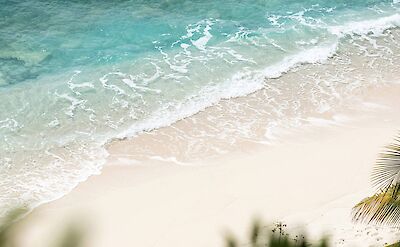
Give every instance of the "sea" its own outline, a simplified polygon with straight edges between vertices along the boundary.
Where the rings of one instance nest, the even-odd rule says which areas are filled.
[[[248,124],[253,124],[265,116],[269,116],[265,126],[258,126],[256,135],[250,128],[241,134],[243,138],[255,138],[259,142],[269,143],[274,128],[291,120],[297,126],[312,113],[328,113],[345,98],[352,97],[353,91],[381,81],[351,80],[345,81],[345,74],[319,77],[327,64],[339,71],[353,71],[352,66],[357,60],[346,59],[348,54],[358,55],[372,69],[397,70],[400,46],[400,2],[396,0],[129,0],[105,1],[79,0],[0,0],[0,215],[13,207],[33,207],[60,197],[93,174],[99,174],[109,155],[107,144],[128,138],[133,142],[144,133],[150,133],[205,111],[211,107],[233,99],[253,95],[261,90],[268,100],[261,106],[263,115],[249,116],[237,109],[235,115],[245,117]],[[211,127],[197,132],[190,137],[196,139],[206,136],[232,142],[232,127],[226,124],[214,134]],[[172,157],[178,163],[185,163],[191,157]],[[305,76],[296,78],[296,74],[313,75],[313,80],[307,81]],[[188,153],[196,151],[197,145],[187,145]],[[281,79],[291,73],[293,77],[289,80]],[[147,151],[143,149],[139,154],[144,157]]]

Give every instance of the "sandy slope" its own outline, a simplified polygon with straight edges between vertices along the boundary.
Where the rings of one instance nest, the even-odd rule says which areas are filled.
[[[185,167],[164,163],[145,164],[138,166],[119,166],[111,164],[105,168],[102,175],[93,177],[64,198],[38,208],[27,219],[35,224],[26,224],[26,231],[22,240],[25,246],[41,246],[41,235],[46,232],[57,232],[55,225],[81,217],[87,221],[90,227],[88,242],[87,246],[183,246],[222,246],[223,234],[228,229],[238,233],[245,233],[252,218],[257,215],[268,221],[283,219],[293,228],[300,222],[304,223],[306,228],[313,232],[328,231],[339,236],[333,236],[333,241],[341,246],[341,237],[347,242],[362,244],[370,236],[365,232],[355,239],[357,229],[350,225],[349,214],[351,206],[369,192],[370,185],[368,179],[371,166],[382,146],[390,142],[396,131],[396,122],[371,122],[348,126],[316,128],[296,136],[295,141],[288,141],[272,147],[267,146],[246,154],[227,157],[203,163],[202,166]],[[382,240],[368,239],[369,243],[388,241],[395,235],[390,234]]]
[[[318,236],[322,233],[330,234],[333,246],[383,246],[385,242],[391,242],[400,237],[397,230],[352,224],[350,218],[351,207],[364,197],[372,193],[369,176],[373,163],[384,145],[390,143],[400,126],[400,85],[373,91],[366,95],[362,111],[354,109],[338,119],[351,119],[328,125],[323,121],[314,121],[315,125],[296,130],[273,145],[260,145],[249,148],[243,147],[240,151],[223,155],[216,159],[206,159],[192,166],[183,166],[167,162],[153,161],[131,164],[125,160],[122,166],[112,157],[101,175],[92,177],[63,198],[39,207],[28,216],[20,239],[22,247],[43,247],[45,242],[53,242],[66,223],[77,222],[87,229],[86,247],[132,246],[215,247],[223,246],[223,236],[229,230],[244,237],[253,218],[259,216],[267,222],[282,220],[294,231],[300,231],[301,226],[313,236]],[[131,149],[124,147],[121,152]],[[131,144],[124,141],[125,146]]]

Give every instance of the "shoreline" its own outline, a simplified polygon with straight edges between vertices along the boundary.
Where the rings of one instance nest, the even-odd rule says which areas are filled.
[[[376,230],[377,238],[372,238],[363,226],[353,226],[347,214],[354,203],[373,192],[369,183],[369,174],[376,157],[383,146],[391,142],[400,125],[400,120],[392,114],[399,111],[396,106],[396,90],[386,91],[381,95],[375,91],[373,97],[383,98],[395,108],[388,112],[380,110],[357,121],[336,125],[297,130],[294,134],[274,145],[260,145],[255,149],[245,149],[235,154],[230,153],[216,158],[199,162],[200,166],[180,166],[170,162],[150,160],[140,164],[122,165],[109,160],[101,175],[91,177],[61,199],[39,206],[28,217],[22,240],[23,246],[40,246],[41,238],[39,234],[61,228],[56,227],[78,218],[85,220],[89,227],[87,246],[188,246],[223,246],[223,236],[228,231],[232,231],[243,239],[253,218],[258,215],[267,222],[282,220],[288,224],[289,230],[297,231],[302,228],[314,237],[329,231],[335,246],[355,246],[366,241],[371,245],[398,238],[390,229]],[[340,242],[343,237],[346,242],[356,245],[348,245]]]
[[[210,109],[195,116],[196,120],[184,120],[174,125],[145,135],[156,139],[144,139],[143,143],[135,139],[128,139],[113,143],[109,148],[110,156],[101,174],[93,176],[60,199],[40,206],[27,216],[27,223],[23,228],[22,247],[40,247],[44,237],[57,235],[54,229],[62,229],[72,221],[81,220],[88,229],[87,247],[130,246],[174,246],[213,247],[223,246],[223,236],[228,231],[232,231],[243,239],[253,218],[257,216],[270,223],[279,220],[284,220],[293,231],[305,231],[317,238],[328,231],[335,246],[346,246],[341,239],[355,247],[367,242],[373,246],[382,242],[400,239],[391,229],[371,229],[366,226],[354,226],[348,217],[352,206],[361,199],[373,193],[369,181],[370,170],[383,146],[391,142],[400,126],[399,102],[400,84],[373,86],[368,90],[361,92],[355,104],[326,118],[308,118],[309,125],[288,129],[277,138],[274,143],[264,144],[246,140],[231,146],[231,151],[214,156],[203,154],[204,158],[185,165],[177,165],[176,160],[157,158],[136,161],[130,157],[138,147],[149,145],[162,154],[162,143],[181,152],[187,144],[179,139],[167,139],[168,135],[159,135],[160,132],[191,130],[192,124],[201,124],[208,119],[206,114],[217,114],[221,109]],[[242,104],[248,98],[238,98],[236,103]],[[379,237],[371,238],[370,232]],[[183,124],[184,128],[178,128],[177,124]]]
[[[342,108],[351,107],[361,103],[356,99],[371,87],[379,88],[394,81],[400,81],[400,67],[391,66],[399,61],[399,57],[390,55],[384,59],[371,59],[361,52],[373,49],[373,45],[362,39],[356,40],[362,48],[347,49],[353,45],[345,43],[335,56],[323,63],[311,64],[302,64],[276,78],[264,80],[264,88],[244,97],[225,99],[191,116],[178,121],[168,126],[142,133],[135,137],[92,146],[88,145],[91,149],[76,155],[70,147],[61,146],[45,157],[56,162],[65,162],[65,169],[59,169],[63,174],[52,173],[52,163],[47,160],[49,166],[44,165],[42,173],[36,174],[34,170],[26,169],[33,174],[14,180],[8,178],[26,173],[17,169],[10,175],[6,174],[3,189],[7,203],[15,205],[35,205],[58,198],[94,173],[99,173],[102,168],[101,163],[106,152],[104,146],[111,150],[111,156],[126,164],[138,163],[157,160],[185,165],[202,161],[204,157],[216,157],[241,150],[242,145],[250,150],[265,144],[273,144],[283,136],[304,125],[325,125],[336,124],[335,112],[341,112]],[[16,193],[11,193],[5,188],[26,186],[25,190],[31,189],[32,185],[37,185],[36,181],[46,178],[50,174],[54,174],[32,191],[31,196],[23,199]],[[400,47],[393,43],[388,50],[376,51],[378,55],[387,55],[388,51],[397,52]],[[386,31],[395,37],[400,37],[397,29]],[[46,186],[59,187],[53,190],[46,190]],[[385,38],[378,39],[378,44],[386,42]],[[25,159],[25,155],[20,155],[21,163]],[[124,150],[125,145],[130,148]],[[137,145],[130,144],[135,141]],[[157,118],[153,122],[157,123]]]

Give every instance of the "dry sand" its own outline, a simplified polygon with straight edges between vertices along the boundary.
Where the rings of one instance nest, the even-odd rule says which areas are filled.
[[[364,126],[326,128],[322,133],[316,130],[307,134],[313,137],[296,138],[298,141],[260,149],[247,154],[206,162],[201,166],[185,167],[164,163],[143,164],[139,166],[118,166],[108,165],[100,176],[92,177],[71,193],[59,200],[40,207],[29,216],[28,220],[34,222],[34,227],[28,226],[23,240],[27,242],[22,246],[40,246],[40,235],[45,232],[54,232],[54,225],[81,217],[90,223],[88,246],[175,246],[223,246],[223,233],[229,230],[243,235],[254,216],[259,216],[268,221],[284,220],[292,227],[302,222],[305,228],[311,231],[335,233],[332,240],[336,243],[342,238],[353,243],[356,230],[350,223],[350,208],[358,201],[370,193],[369,172],[377,154],[383,145],[388,144],[396,133],[396,125],[370,123]],[[365,231],[358,239],[358,246],[363,246],[364,241],[368,235]],[[392,236],[378,242],[389,241]]]
[[[69,194],[58,200],[39,207],[27,216],[27,222],[23,226],[23,236],[20,240],[23,247],[43,247],[44,242],[58,235],[66,223],[78,221],[87,228],[86,247],[128,246],[147,247],[167,246],[182,247],[223,247],[224,234],[230,231],[244,239],[253,217],[260,217],[266,222],[283,221],[288,224],[289,231],[297,232],[303,230],[316,237],[325,232],[329,235],[334,246],[382,246],[399,238],[394,229],[351,224],[350,212],[353,205],[373,192],[369,179],[370,170],[383,146],[391,142],[400,125],[400,110],[398,98],[400,86],[376,90],[370,95],[366,95],[365,107],[370,110],[347,112],[350,121],[320,126],[316,125],[298,129],[273,145],[259,145],[209,159],[200,160],[195,164],[184,166],[171,162],[148,160],[135,165],[126,160],[121,166],[112,155],[101,175],[91,177]],[[130,142],[125,142],[123,150],[114,149],[111,153],[129,152]]]

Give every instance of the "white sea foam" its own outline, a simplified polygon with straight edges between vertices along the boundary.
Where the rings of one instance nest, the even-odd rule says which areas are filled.
[[[196,40],[191,40],[192,44],[197,48],[200,50],[205,51],[206,46],[209,41],[212,37],[212,34],[210,33],[211,27],[213,24],[210,20],[206,20],[206,26],[203,31],[203,36]]]
[[[87,100],[81,100],[65,93],[61,94],[55,92],[55,96],[60,97],[58,98],[63,99],[70,102],[70,106],[65,110],[65,114],[72,118],[73,116],[74,118],[74,114],[78,107],[82,107],[86,101]]]
[[[190,116],[204,110],[208,107],[217,103],[221,100],[244,96],[250,94],[263,88],[266,78],[278,78],[284,73],[295,67],[304,63],[316,63],[323,62],[334,54],[337,44],[326,47],[317,47],[306,50],[288,57],[279,63],[268,67],[261,71],[241,72],[235,74],[231,79],[227,80],[223,83],[217,84],[203,88],[197,97],[192,96],[183,101],[173,110],[168,106],[154,113],[144,120],[137,123],[129,129],[119,134],[118,138],[133,136],[143,131],[148,131],[171,125],[172,123]]]
[[[386,30],[390,28],[399,27],[400,25],[400,14],[393,14],[393,15],[372,20],[368,20],[355,22],[350,22],[343,25],[330,27],[328,29],[331,33],[339,36],[343,36],[351,34],[364,35],[368,34],[379,35],[383,33]]]
[[[287,57],[281,62],[275,65],[268,67],[264,70],[263,75],[268,78],[277,78],[292,68],[299,65],[309,63],[317,63],[325,61],[334,55],[336,51],[337,47],[337,42],[329,46],[314,47],[300,52],[294,55]]]
[[[137,89],[143,91],[149,91],[154,92],[158,94],[162,92],[161,91],[156,89],[152,89],[150,88],[137,85],[134,81],[134,79],[131,75],[130,78],[123,78],[122,81],[126,84],[133,89]],[[151,78],[150,79],[151,81]]]
[[[60,124],[59,120],[56,118],[55,119],[48,123],[48,125],[51,129],[52,128],[59,126]]]
[[[107,77],[112,75],[123,76],[124,74],[117,72],[111,72],[104,75],[104,76],[99,79],[99,80],[103,86],[105,88],[115,92],[118,94],[122,95],[126,95],[126,92],[121,88],[116,85],[109,83],[109,81]]]
[[[136,123],[128,129],[120,133],[116,138],[122,138],[136,135],[143,131],[149,131],[163,127],[168,126],[177,121],[193,115],[213,105],[217,104],[220,100],[238,97],[245,96],[261,89],[265,86],[266,79],[271,79],[278,78],[292,69],[302,64],[321,63],[335,55],[341,37],[350,34],[367,34],[372,33],[377,35],[390,28],[399,26],[400,17],[399,13],[394,15],[373,20],[348,23],[344,25],[328,28],[332,33],[338,36],[339,39],[329,45],[325,45],[315,46],[286,57],[281,61],[262,70],[247,72],[239,72],[223,83],[207,86],[196,96],[190,96],[174,108],[167,106],[155,112],[145,119]],[[199,49],[203,50],[209,39],[208,30],[203,32],[207,38],[207,42],[201,44]],[[330,105],[318,105],[321,112],[327,111]],[[187,36],[191,37],[194,32],[199,32],[201,28],[196,28],[195,31],[191,30]],[[183,48],[188,48],[188,45]]]
[[[339,40],[327,45],[321,45],[301,51],[286,57],[279,62],[266,68],[253,71],[244,70],[235,74],[227,80],[221,83],[212,83],[205,87],[197,95],[188,95],[185,99],[178,103],[164,105],[159,109],[118,134],[116,138],[123,138],[136,135],[141,132],[151,130],[170,125],[179,120],[193,115],[223,100],[247,95],[263,88],[268,84],[268,79],[278,78],[292,69],[306,63],[320,63],[325,61],[335,54]],[[110,72],[99,78],[102,87],[118,95],[128,96],[129,88],[142,92],[162,93],[157,89],[153,89],[146,85],[157,80],[163,76],[160,68],[154,62],[155,70],[154,74],[138,83],[135,77],[121,72]],[[395,15],[374,20],[351,23],[330,28],[329,31],[340,38],[348,34],[364,34],[372,33],[376,35],[389,28],[399,26],[399,13]],[[62,187],[60,194],[53,195],[46,194],[41,202],[56,198],[67,192],[79,182],[84,180],[93,173],[98,173],[105,160],[107,153],[101,144],[115,137],[111,135],[103,138],[93,152],[86,155],[93,160],[80,160],[81,164],[78,178]],[[187,56],[190,48],[196,47],[201,52],[209,52],[209,44],[212,37],[211,32],[212,22],[187,29],[187,35],[180,40],[180,46]],[[95,85],[89,82],[85,83],[74,83],[72,77],[67,86],[76,94],[61,92],[55,94],[58,98],[70,104],[65,113],[72,118],[76,111],[85,107],[85,100],[79,98],[78,89],[87,87],[91,88]],[[187,72],[188,61],[178,62],[160,48],[160,52],[171,70],[176,71],[170,76],[176,76]],[[225,51],[236,59],[241,61],[250,60],[232,49]],[[14,122],[8,120],[0,122],[0,126],[11,127],[16,127]],[[154,159],[177,162],[181,162],[173,158],[169,158],[153,156]],[[54,119],[49,122],[49,127],[57,127],[60,119]],[[274,135],[272,126],[266,135],[272,138]],[[181,42],[185,39],[192,39],[191,44]],[[194,35],[203,34],[199,39],[193,39]],[[59,162],[63,162],[62,157],[58,158],[51,156]],[[116,76],[118,83],[109,78]],[[124,101],[115,96],[113,100]],[[112,127],[113,123],[107,123]]]
[[[0,130],[3,129],[7,129],[13,132],[14,132],[20,128],[23,127],[14,119],[11,118],[7,118],[3,120],[0,120]]]
[[[339,40],[337,41],[329,45],[313,47],[287,57],[280,62],[268,67],[261,71],[241,72],[236,73],[231,79],[217,85],[212,86],[208,86],[202,90],[198,96],[194,97],[190,97],[179,105],[179,111],[174,111],[167,107],[155,112],[148,118],[136,124],[127,130],[121,133],[116,137],[122,138],[136,135],[143,131],[148,131],[171,125],[172,123],[195,114],[221,101],[219,100],[245,96],[263,88],[265,84],[265,79],[271,79],[278,78],[290,70],[302,64],[316,63],[320,63],[325,61],[334,55],[338,46]],[[340,26],[330,27],[329,31],[340,38],[348,34],[365,34],[372,33],[377,35],[390,28],[400,26],[400,14],[394,14],[394,15],[373,20],[348,23]],[[205,36],[208,36],[207,31],[205,31]],[[204,45],[199,47],[203,49]]]

